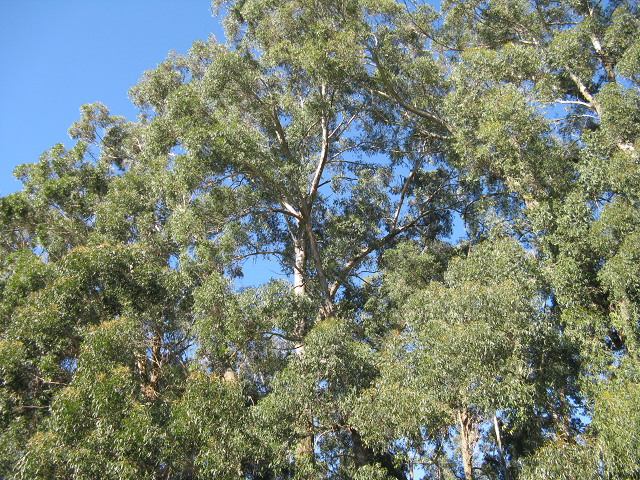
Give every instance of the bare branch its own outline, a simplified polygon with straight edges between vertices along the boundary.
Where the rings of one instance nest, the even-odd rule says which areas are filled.
[[[404,198],[407,190],[423,158],[416,161],[402,188],[398,202],[397,208],[392,222],[391,231],[395,230],[402,206],[404,202]]]
[[[326,117],[323,114],[321,119],[322,137],[322,141],[320,157],[309,192],[308,203],[309,201],[309,207],[311,207],[315,195],[317,191],[321,176],[322,176],[324,168],[328,159],[329,141],[329,135],[327,121]],[[321,93],[323,97],[326,95],[326,85],[321,85]]]
[[[400,227],[391,230],[388,234],[377,241],[370,244],[359,252],[349,261],[345,264],[338,275],[338,279],[333,283],[330,289],[331,299],[334,296],[341,285],[341,280],[345,278],[353,268],[371,253],[379,249],[393,240],[397,236],[418,224],[418,222],[427,216],[440,209],[434,209],[424,211],[413,219]],[[435,197],[449,181],[452,176],[447,176],[441,183],[438,188],[425,198],[423,203],[427,203],[434,199]]]
[[[586,108],[590,108],[593,106],[592,105],[586,102],[578,101],[573,101],[556,99],[555,101],[556,103],[565,104],[573,104],[588,107]]]

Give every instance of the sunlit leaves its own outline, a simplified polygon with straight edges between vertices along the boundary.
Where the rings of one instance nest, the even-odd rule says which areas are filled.
[[[633,478],[638,475],[637,400],[640,294],[638,126],[638,9],[632,2],[563,2],[507,0],[443,2],[441,14],[425,4],[378,1],[245,0],[214,3],[224,8],[228,43],[197,41],[185,55],[173,53],[129,90],[133,101],[142,111],[138,122],[126,122],[99,103],[84,106],[68,133],[79,142],[67,149],[61,143],[15,171],[25,189],[0,200],[0,478],[405,478],[417,463],[427,478],[586,478],[602,476]],[[274,260],[268,267],[279,279],[261,284],[250,277],[254,258]],[[468,236],[456,246],[445,240],[458,213]],[[232,282],[244,274],[251,288],[239,288]]]

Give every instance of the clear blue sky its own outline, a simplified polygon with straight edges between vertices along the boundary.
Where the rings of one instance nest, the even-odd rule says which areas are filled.
[[[11,176],[15,166],[36,161],[43,152],[59,142],[70,148],[74,143],[67,135],[68,128],[79,116],[79,105],[101,101],[113,113],[134,120],[137,114],[127,96],[128,89],[137,82],[145,70],[154,68],[172,50],[184,54],[196,39],[206,40],[213,33],[220,42],[225,40],[218,20],[210,14],[210,0],[0,0],[0,197],[20,189],[22,185]]]

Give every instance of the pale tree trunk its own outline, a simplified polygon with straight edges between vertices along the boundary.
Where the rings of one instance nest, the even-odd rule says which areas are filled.
[[[307,198],[300,198],[299,212],[295,212],[297,223],[294,241],[294,292],[298,295],[306,294],[305,267],[308,252],[315,265],[317,279],[321,290],[323,299],[319,318],[328,318],[333,316],[333,305],[318,246],[312,226],[311,219],[314,199],[317,195],[324,168],[328,159],[329,134],[326,120],[323,116],[321,123],[322,133],[322,146],[319,161],[314,174]],[[309,423],[306,429],[308,434],[297,441],[295,452],[296,478],[314,478],[314,465],[315,461],[313,424]],[[304,319],[299,319],[300,323],[295,326],[295,336],[300,339],[300,345],[296,347],[296,353],[299,357],[305,354],[305,349],[303,344],[307,331],[307,327],[304,323]],[[320,89],[321,96],[326,96],[326,88],[323,84]],[[281,131],[282,141],[284,143],[284,131]]]
[[[322,303],[320,311],[322,318],[330,318],[334,315],[333,304],[327,279],[324,270],[318,244],[315,237],[311,224],[309,209],[304,207],[301,212],[302,216],[301,222],[304,222],[309,243],[309,247],[316,271],[316,277],[318,281],[322,295]]]
[[[510,478],[507,466],[506,459],[504,455],[502,444],[499,424],[497,416],[494,411],[493,418],[493,422],[497,441],[498,449],[504,476],[505,480],[510,480]]]
[[[294,255],[294,291],[296,295],[304,295],[306,292],[305,267],[307,257],[306,242],[306,226],[303,219],[298,219],[295,234],[293,241]],[[308,435],[302,438],[297,441],[294,455],[298,478],[313,478],[313,465],[315,461],[314,450],[314,438],[312,426],[308,425]],[[298,339],[299,344],[295,348],[297,357],[305,354],[305,350],[303,342],[305,336],[307,332],[307,326],[304,318],[299,318],[294,330],[294,334]]]
[[[303,222],[298,221],[297,236],[294,242],[294,290],[296,295],[301,295],[305,293],[306,289],[304,276],[304,272],[306,257],[305,239],[304,237],[305,229],[304,225],[299,225]]]
[[[293,243],[294,253],[294,291],[296,295],[304,295],[306,291],[305,275],[306,251],[305,233],[306,229],[302,220],[298,220],[298,222]],[[294,328],[294,332],[295,337],[299,338],[299,345],[296,346],[296,354],[301,356],[304,352],[304,346],[302,342],[306,333],[306,326],[304,318],[299,317]]]
[[[151,357],[150,362],[151,366],[149,374],[149,385],[153,392],[157,392],[161,366],[162,362],[161,357],[161,341],[160,334],[156,329],[153,335],[151,353]]]
[[[465,476],[465,480],[473,480],[472,443],[471,438],[472,420],[466,408],[459,411],[458,412],[459,432],[460,436],[460,442],[463,466]]]

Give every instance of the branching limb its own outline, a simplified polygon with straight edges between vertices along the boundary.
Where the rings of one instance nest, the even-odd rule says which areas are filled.
[[[332,284],[329,292],[332,299],[342,284],[343,279],[347,277],[351,270],[357,266],[360,262],[370,254],[386,245],[399,235],[417,225],[423,219],[429,215],[440,209],[433,209],[431,210],[426,210],[410,221],[401,226],[391,230],[388,234],[377,241],[370,244],[359,252],[350,260],[344,265],[339,274],[336,281]],[[434,191],[425,199],[423,203],[428,203],[433,200],[436,196],[450,180],[451,176],[447,176]]]
[[[445,122],[433,114],[412,105],[403,100],[395,90],[391,84],[382,66],[381,66],[379,58],[375,49],[371,48],[370,50],[373,61],[380,75],[380,79],[388,91],[391,98],[399,105],[414,114],[434,122],[442,127],[450,133],[452,133],[452,128]]]
[[[401,210],[407,190],[418,168],[422,161],[422,157],[416,161],[411,171],[406,180],[400,193],[400,196],[392,224],[391,231],[396,230],[397,223]]]

